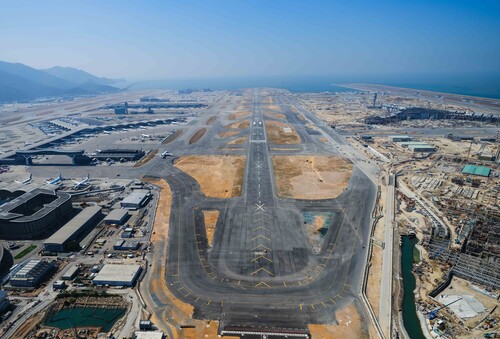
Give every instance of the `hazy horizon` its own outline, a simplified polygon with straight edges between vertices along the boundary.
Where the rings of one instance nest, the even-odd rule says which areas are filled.
[[[312,2],[286,1],[264,2],[229,1],[179,2],[100,2],[92,0],[78,3],[25,1],[21,4],[2,1],[3,18],[0,24],[0,42],[5,48],[0,49],[0,60],[23,63],[35,68],[48,68],[53,66],[74,67],[105,77],[124,78],[130,81],[169,79],[196,79],[277,76],[312,76],[319,75],[346,76],[416,74],[469,74],[500,73],[500,45],[496,43],[500,33],[500,3],[495,1],[473,3],[462,1],[423,1],[409,3],[396,1],[344,1],[336,2],[320,1]]]

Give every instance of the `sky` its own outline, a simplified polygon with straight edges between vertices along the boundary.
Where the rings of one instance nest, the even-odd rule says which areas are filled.
[[[125,78],[130,80],[319,75],[379,75],[426,73],[500,73],[500,0],[365,1],[353,0],[318,1],[270,0],[201,0],[136,1],[94,0],[76,1],[0,0],[0,60],[23,63],[36,68],[48,68],[56,65],[80,68],[100,76]]]

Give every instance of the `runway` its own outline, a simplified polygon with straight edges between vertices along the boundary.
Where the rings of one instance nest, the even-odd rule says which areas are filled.
[[[221,320],[221,328],[307,328],[308,323],[332,323],[335,311],[357,300],[364,266],[364,256],[369,234],[370,215],[374,202],[376,188],[363,172],[355,168],[347,190],[337,199],[312,201],[300,201],[292,199],[281,199],[276,196],[268,142],[266,138],[259,93],[255,90],[242,197],[227,199],[211,199],[202,195],[196,181],[170,165],[164,171],[173,192],[172,215],[170,225],[170,242],[167,264],[167,281],[172,292],[179,298],[195,306],[195,317]],[[334,217],[320,252],[315,255],[307,239],[302,213],[306,211],[328,211],[333,213]],[[301,122],[297,121],[289,110],[284,110],[293,126],[306,142],[296,154],[309,153],[306,149],[313,147],[325,154],[339,154],[319,143],[313,144]],[[219,209],[219,217],[211,249],[208,245],[201,210]]]

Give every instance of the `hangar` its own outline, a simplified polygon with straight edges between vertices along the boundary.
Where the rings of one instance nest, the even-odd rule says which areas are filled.
[[[105,264],[93,280],[94,285],[124,286],[132,287],[134,285],[142,270],[141,266],[137,264],[124,265],[118,264]]]
[[[51,236],[51,237],[44,241],[45,250],[51,252],[63,252],[67,251],[67,246],[71,241],[75,240],[83,233],[95,225],[102,215],[100,206],[92,206],[84,209],[76,216],[67,223]]]
[[[128,218],[129,217],[128,210],[122,209],[114,209],[104,218],[104,222],[105,224],[109,224],[122,225]]]
[[[143,206],[151,194],[150,194],[149,190],[136,190],[120,202],[122,208],[133,209],[137,209]]]

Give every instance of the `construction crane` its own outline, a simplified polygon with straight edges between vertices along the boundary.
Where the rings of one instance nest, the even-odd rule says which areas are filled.
[[[428,319],[431,320],[435,318],[440,310],[444,308],[461,300],[462,300],[462,298],[458,298],[458,299],[454,301],[436,309],[430,312],[428,316]]]

